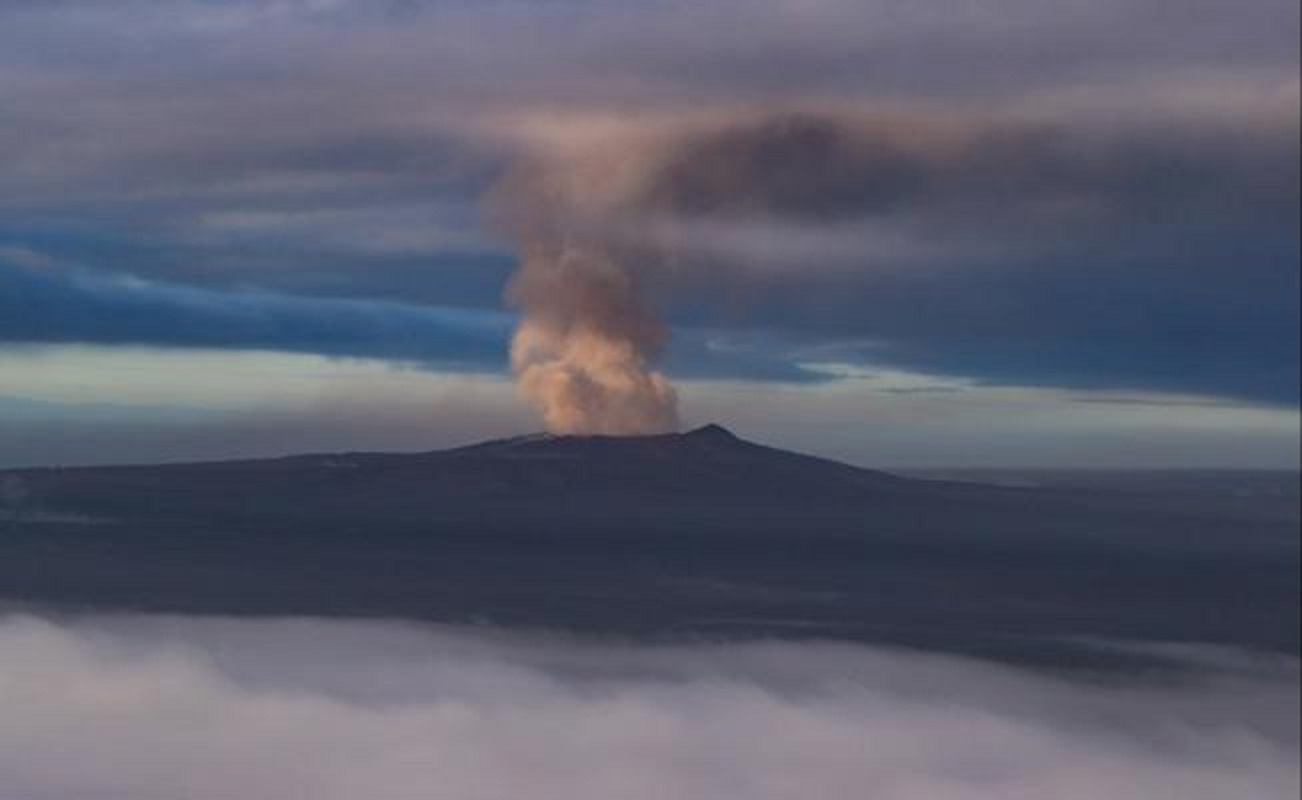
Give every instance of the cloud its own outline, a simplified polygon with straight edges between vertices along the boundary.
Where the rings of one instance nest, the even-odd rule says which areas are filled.
[[[0,349],[0,467],[198,460],[314,452],[435,449],[512,435],[537,427],[504,374],[434,371],[384,360],[211,349],[41,345]],[[1171,394],[1103,392],[1004,387],[826,362],[826,355],[810,351],[805,356],[822,381],[801,383],[780,374],[768,375],[761,386],[750,380],[684,379],[680,383],[688,428],[719,421],[752,440],[880,468],[927,466],[1261,467],[1297,470],[1299,418],[1295,411]],[[744,347],[739,355],[727,352],[725,364],[751,357]],[[734,351],[739,347],[725,338],[712,349]],[[758,359],[766,353],[763,341],[754,344]]]
[[[515,316],[494,308],[435,306],[415,302],[324,297],[246,287],[213,287],[161,281],[77,267],[18,249],[0,255],[0,344],[87,344],[274,351],[346,357],[383,358],[410,365],[453,372],[497,373],[507,362],[508,335]],[[683,329],[680,333],[673,364],[680,374],[693,377],[812,382],[827,379],[795,362],[792,348],[717,347],[718,333],[708,329]]]
[[[40,270],[6,268],[0,255],[0,341],[37,342],[83,342],[280,350],[338,355],[375,355],[492,371],[502,362],[502,344],[509,318],[503,313],[425,307],[397,302],[302,297],[253,289],[223,291],[82,270]]]
[[[700,322],[725,307],[735,324],[783,331],[841,349],[841,360],[957,375],[992,383],[1191,392],[1290,405],[1298,402],[1298,210],[1296,122],[1265,124],[1246,119],[1150,127],[1160,116],[1101,127],[1009,118],[863,114],[845,110],[791,113],[759,112],[664,118],[590,134],[570,147],[549,145],[502,183],[508,218],[532,215],[527,224],[598,246],[639,284],[660,292],[679,317]],[[520,211],[510,201],[518,197],[545,198]]]
[[[658,646],[388,624],[289,620],[246,621],[194,618],[93,617],[62,623],[11,615],[0,620],[0,770],[10,800],[127,796],[140,800],[313,797],[389,800],[435,796],[466,798],[756,800],[787,797],[984,800],[1130,798],[1280,798],[1297,794],[1297,663],[1189,647],[1171,654],[1193,669],[1181,678],[1080,682],[956,659],[830,643],[777,643]]]
[[[53,256],[163,284],[496,309],[513,256],[477,219],[482,194],[510,165],[548,148],[575,152],[630,133],[687,132],[626,211],[640,238],[675,252],[675,278],[693,289],[667,308],[672,326],[716,327],[796,345],[841,346],[845,360],[951,374],[993,383],[1192,392],[1290,406],[1298,400],[1297,4],[1282,0],[1185,3],[1004,0],[945,12],[880,0],[610,3],[274,2],[98,2],[0,3],[0,218],[0,252]],[[643,170],[646,153],[629,146],[591,172],[597,187]],[[380,350],[347,319],[322,352]],[[78,336],[77,324],[54,313],[44,335]],[[755,372],[799,372],[790,362]]]

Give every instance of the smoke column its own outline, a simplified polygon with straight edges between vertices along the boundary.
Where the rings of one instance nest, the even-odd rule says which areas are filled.
[[[621,140],[610,146],[583,147],[563,155],[551,152],[522,160],[503,178],[489,198],[496,223],[516,242],[521,262],[506,289],[506,301],[520,310],[522,316],[511,343],[510,361],[522,394],[539,409],[548,432],[563,434],[637,435],[670,432],[678,428],[677,397],[671,385],[655,366],[668,340],[668,330],[655,311],[642,277],[647,265],[618,233],[620,210],[630,190],[619,176],[638,182],[645,171]]]
[[[647,280],[662,287],[682,278],[671,273],[690,237],[681,236],[693,223],[781,218],[824,221],[850,218],[889,203],[916,183],[915,166],[884,134],[870,135],[843,120],[807,115],[777,115],[704,126],[615,137],[521,163],[498,187],[493,198],[508,232],[518,243],[522,261],[507,290],[507,300],[523,312],[511,345],[511,362],[523,394],[541,410],[548,431],[570,434],[648,434],[675,430],[678,425],[676,393],[656,367],[668,333],[648,297]],[[663,231],[678,231],[666,241]]]
[[[672,431],[678,427],[676,394],[663,375],[652,367],[667,339],[667,331],[642,297],[634,273],[623,268],[604,246],[564,237],[556,241],[524,241],[520,267],[508,288],[508,299],[522,310],[522,319],[511,343],[511,363],[523,394],[541,410],[547,429],[553,433],[632,435]]]

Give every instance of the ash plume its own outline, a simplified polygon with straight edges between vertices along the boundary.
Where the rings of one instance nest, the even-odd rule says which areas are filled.
[[[511,341],[511,362],[523,393],[540,408],[548,431],[569,434],[651,434],[678,429],[677,395],[664,376],[652,367],[666,342],[666,329],[640,293],[636,276],[620,266],[615,256],[599,244],[545,239],[526,243],[519,270],[508,289],[508,298],[522,310],[523,318]]]
[[[853,273],[860,288],[877,281],[884,297],[906,295],[945,301],[962,275],[953,265],[975,263],[971,270],[1006,271],[1014,283],[1029,264],[1089,227],[1140,224],[1140,231],[1224,211],[1223,189],[1232,185],[1266,217],[1295,206],[1295,187],[1258,187],[1229,164],[1199,156],[1205,146],[1194,139],[1166,154],[1148,133],[1028,119],[978,119],[938,114],[837,111],[777,112],[751,110],[642,118],[625,124],[537,122],[530,155],[498,188],[496,196],[522,261],[507,298],[523,312],[510,357],[523,393],[539,407],[550,431],[565,433],[641,434],[673,430],[677,424],[676,395],[657,365],[669,337],[659,301],[690,296],[689,309],[735,308],[782,292],[780,302],[807,325],[834,318],[842,299],[800,287]],[[901,303],[880,302],[870,316],[853,307],[854,335],[920,337],[936,326]],[[953,318],[960,335],[1003,328],[980,304]]]
[[[649,130],[623,130],[594,143],[547,152],[517,167],[493,195],[500,220],[520,249],[520,264],[507,289],[507,300],[523,313],[511,345],[511,363],[522,393],[538,407],[549,431],[570,434],[644,434],[671,431],[678,427],[677,394],[656,365],[668,340],[667,328],[656,308],[651,288],[692,284],[672,274],[690,245],[680,226],[697,218],[789,216],[821,218],[852,216],[891,202],[918,181],[916,165],[885,136],[867,137],[841,120],[809,115],[769,115],[702,125],[672,124]]]
[[[521,261],[507,288],[506,300],[521,310],[521,320],[511,342],[511,364],[522,394],[540,410],[547,429],[556,434],[640,435],[675,431],[679,424],[676,392],[655,366],[666,345],[668,333],[638,272],[643,260],[625,249],[607,225],[617,191],[611,180],[603,180],[592,152],[575,159],[540,159],[521,166],[505,179],[493,197],[501,222],[518,244]]]

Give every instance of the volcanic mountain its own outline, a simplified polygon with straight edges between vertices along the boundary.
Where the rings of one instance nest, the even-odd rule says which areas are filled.
[[[365,615],[666,635],[819,635],[1023,654],[1036,642],[1083,636],[1236,642],[1295,651],[1298,640],[1296,494],[1217,492],[1203,475],[1196,493],[1063,483],[1037,488],[908,478],[754,444],[714,424],[687,433],[636,437],[531,435],[429,453],[335,453],[255,460],[137,466],[11,470],[0,475],[0,603],[235,613]]]
[[[72,515],[134,529],[176,526],[270,534],[311,533],[356,526],[376,534],[411,533],[461,535],[489,531],[507,535],[564,534],[590,530],[616,536],[630,531],[684,533],[721,527],[741,530],[790,511],[807,520],[821,508],[890,503],[898,496],[914,496],[941,486],[766,447],[740,439],[720,426],[709,425],[687,433],[630,437],[529,435],[425,454],[336,453],[258,460],[120,467],[11,471],[9,481],[21,484],[27,514]]]

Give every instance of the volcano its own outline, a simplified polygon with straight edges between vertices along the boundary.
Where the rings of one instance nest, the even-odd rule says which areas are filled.
[[[356,529],[376,534],[562,536],[582,531],[617,536],[636,533],[690,534],[728,529],[753,534],[794,513],[807,521],[822,508],[844,510],[870,501],[879,512],[900,497],[937,496],[942,484],[905,478],[750,443],[715,424],[684,433],[633,437],[527,435],[448,450],[413,454],[367,453],[314,454],[272,459],[164,465],[15,471],[7,479],[23,486],[24,505],[49,520],[78,517],[132,530],[207,529],[267,536]],[[783,532],[796,520],[783,519]]]
[[[529,435],[427,453],[332,453],[257,460],[134,466],[12,470],[0,475],[0,604],[247,614],[361,615],[668,636],[821,636],[1022,655],[1081,636],[1223,642],[1297,651],[1298,549],[1295,482],[1272,477],[1271,492],[1244,493],[1234,479],[1198,476],[1196,491],[1172,490],[1184,480],[1051,481],[1042,486],[1007,486],[906,477],[755,444],[713,424],[686,433],[632,437]]]

